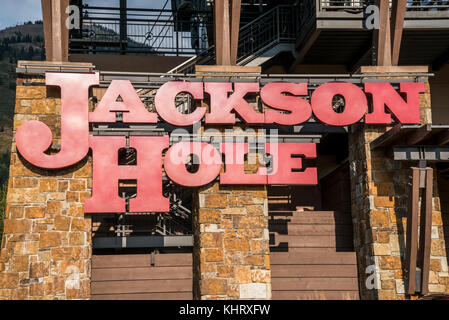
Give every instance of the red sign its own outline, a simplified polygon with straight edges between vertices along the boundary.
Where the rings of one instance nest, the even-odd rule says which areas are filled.
[[[155,113],[148,112],[129,80],[113,80],[94,112],[88,113],[88,89],[99,84],[99,74],[55,73],[46,73],[46,85],[61,87],[61,151],[54,155],[45,154],[52,141],[52,133],[46,125],[38,121],[29,121],[21,125],[16,131],[16,145],[21,155],[33,165],[48,169],[59,169],[73,165],[85,158],[90,148],[93,156],[93,177],[92,198],[85,201],[85,212],[125,212],[125,199],[118,197],[118,180],[137,180],[137,197],[130,199],[129,212],[169,212],[169,200],[162,195],[162,169],[173,182],[184,186],[199,187],[214,181],[219,175],[221,184],[237,185],[248,184],[317,184],[317,168],[302,169],[302,158],[316,158],[316,145],[312,143],[266,143],[265,150],[272,158],[273,171],[263,167],[253,174],[244,173],[244,158],[248,151],[248,143],[222,142],[218,150],[209,143],[191,142],[180,142],[169,147],[169,136],[155,137],[135,136],[129,137],[129,147],[137,150],[137,165],[118,165],[118,150],[126,147],[126,137],[89,136],[89,123],[116,123],[116,112],[123,113],[123,123],[157,123],[159,116],[163,121],[176,126],[190,126],[201,121],[206,124],[231,125],[236,123],[236,113],[246,124],[260,124],[297,125],[306,121],[313,115],[323,123],[334,126],[344,126],[356,123],[364,117],[367,124],[390,124],[392,115],[399,122],[405,124],[420,124],[419,94],[425,91],[423,83],[400,83],[400,94],[388,83],[366,83],[363,90],[354,84],[341,82],[323,84],[313,91],[309,101],[305,100],[309,93],[307,83],[276,82],[267,84],[262,88],[256,82],[234,83],[171,81],[161,86],[155,95]],[[203,107],[197,107],[194,112],[187,114],[180,112],[175,106],[175,97],[181,93],[190,93],[195,100],[202,100],[206,92],[210,97],[210,113]],[[248,93],[259,94],[262,101],[268,108],[263,112],[258,112],[244,99]],[[198,170],[193,173],[188,171],[185,164],[193,153],[199,160]],[[332,101],[335,95],[343,96],[345,103],[344,110],[333,110]],[[221,173],[223,153],[226,170]],[[371,111],[368,107],[368,96],[371,102]]]

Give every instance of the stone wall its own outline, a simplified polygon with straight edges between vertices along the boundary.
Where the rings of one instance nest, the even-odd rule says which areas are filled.
[[[207,186],[199,189],[194,202],[197,206],[194,210],[194,231],[195,235],[194,260],[194,294],[197,299],[271,299],[271,282],[268,223],[268,204],[266,186],[222,186],[217,181]],[[197,73],[204,73],[260,73],[260,67],[247,67],[197,66]],[[252,164],[245,161],[245,173],[255,173],[258,167],[257,160]],[[235,130],[245,129],[244,126],[234,126]],[[256,155],[249,153],[248,160]]]
[[[197,241],[195,245],[196,257],[199,261],[200,288],[199,299],[271,299],[270,275],[267,197],[265,187],[224,187],[215,182],[212,186],[201,189],[198,196],[199,201],[198,214],[196,218]]]
[[[371,150],[370,143],[392,127],[369,126],[353,125],[349,137],[349,154],[351,182],[352,211],[354,226],[354,241],[358,259],[361,299],[414,299],[418,296],[406,296],[405,251],[408,198],[411,167],[418,164],[398,161],[394,161],[391,150],[382,148]],[[435,170],[434,177],[434,186],[430,272],[429,281],[429,293],[449,292],[448,282],[449,278],[443,234],[442,221]],[[431,123],[431,115],[430,88],[426,82],[426,92],[420,96],[421,124]],[[375,265],[377,272],[376,282],[368,277],[374,273],[366,268],[371,265]],[[371,289],[366,286],[367,278],[369,284],[377,286]],[[367,73],[376,72],[372,70],[366,70]],[[401,72],[407,72],[406,68],[401,70]]]
[[[11,151],[10,173],[5,222],[0,255],[0,299],[88,299],[90,295],[91,222],[90,217],[85,217],[83,207],[84,199],[90,197],[91,181],[91,163],[88,157],[75,166],[62,170],[46,171],[33,166],[19,155],[13,141]],[[23,122],[31,120],[40,120],[53,131],[53,145],[60,145],[60,117],[61,105],[59,88],[45,86],[44,76],[27,76],[18,74],[14,123],[14,133]]]

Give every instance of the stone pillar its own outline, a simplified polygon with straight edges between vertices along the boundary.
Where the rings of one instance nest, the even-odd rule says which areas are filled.
[[[47,171],[33,166],[19,155],[13,139],[11,151],[10,171],[4,231],[1,247],[0,262],[0,299],[88,299],[90,295],[91,224],[90,217],[85,217],[83,207],[84,199],[90,197],[91,181],[91,162],[88,157],[78,164],[62,170]],[[14,123],[14,133],[21,124],[30,120],[39,120],[46,124],[53,133],[53,145],[60,145],[60,117],[61,105],[59,88],[45,86],[45,79],[43,75],[30,75],[18,74]]]
[[[196,299],[271,299],[271,279],[269,253],[268,213],[266,186],[220,186],[217,180],[210,185],[200,188],[195,196],[194,223],[195,244],[194,249],[194,295]],[[232,75],[234,73],[260,73],[260,68],[221,66],[197,66],[197,73],[224,73]],[[245,169],[254,169],[246,166]]]
[[[414,299],[418,297],[406,295],[405,252],[407,215],[410,169],[414,164],[394,160],[390,150],[382,149],[371,150],[370,143],[391,128],[381,126],[353,125],[349,137],[349,153],[351,184],[352,210],[354,225],[354,241],[358,259],[361,299]],[[434,178],[434,186],[430,275],[429,280],[429,293],[445,292],[449,291],[448,281],[449,277],[443,237],[442,220],[435,173]],[[427,72],[427,67],[362,67],[362,73],[381,73],[388,77],[389,73],[404,73],[404,78],[407,72]],[[420,95],[421,124],[431,123],[431,112],[430,89],[427,81],[426,86],[426,92]],[[377,271],[377,281],[373,281],[373,270],[368,266],[374,266]]]

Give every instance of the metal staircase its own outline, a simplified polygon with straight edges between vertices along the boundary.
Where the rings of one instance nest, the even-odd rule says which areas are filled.
[[[241,66],[260,65],[273,57],[283,51],[290,51],[295,55],[295,43],[297,32],[297,25],[296,21],[298,16],[297,7],[295,6],[280,5],[272,9],[240,28],[239,37],[239,44],[237,60],[237,64]],[[195,65],[210,65],[215,63],[214,45],[199,55],[194,56],[171,70],[167,73],[180,73],[193,74]]]

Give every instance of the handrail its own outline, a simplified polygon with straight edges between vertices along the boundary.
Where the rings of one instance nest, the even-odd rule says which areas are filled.
[[[269,15],[278,10],[279,7],[290,7],[282,4],[271,9],[255,19],[249,23],[240,28],[240,32],[244,31],[248,28],[257,23]]]
[[[142,9],[126,8],[126,26],[120,18],[120,8],[111,7],[83,6],[81,31],[70,33],[70,53],[105,53],[118,52],[123,53],[123,43],[126,47],[125,53],[142,54],[192,55],[208,49],[208,43],[206,30],[211,23],[211,12],[196,10],[191,19],[175,16],[176,10],[166,10],[167,0],[163,9]],[[125,30],[123,38],[121,37],[123,30]]]
[[[335,11],[352,9],[357,10],[362,10],[369,5],[374,4],[374,0],[319,0],[320,6],[320,11],[326,10],[330,10]],[[449,0],[441,0],[437,2],[439,4],[435,4],[436,1],[432,1],[426,0],[427,1],[417,0],[408,0],[406,4],[406,11],[415,11],[413,10],[427,11],[449,10]],[[389,0],[391,6],[393,0]]]
[[[239,45],[237,61],[240,62],[252,55],[256,55],[261,53],[260,51],[264,49],[286,40],[293,41],[296,39],[294,16],[294,7],[286,5],[280,5],[271,9],[244,26],[240,28],[239,35]],[[212,54],[213,46],[200,55],[188,60],[189,62],[184,62],[167,73],[177,72],[182,73],[193,72],[192,67],[199,62],[203,56],[209,57],[201,62],[206,63],[213,63],[215,58]],[[281,19],[282,21],[282,31],[281,28]]]

